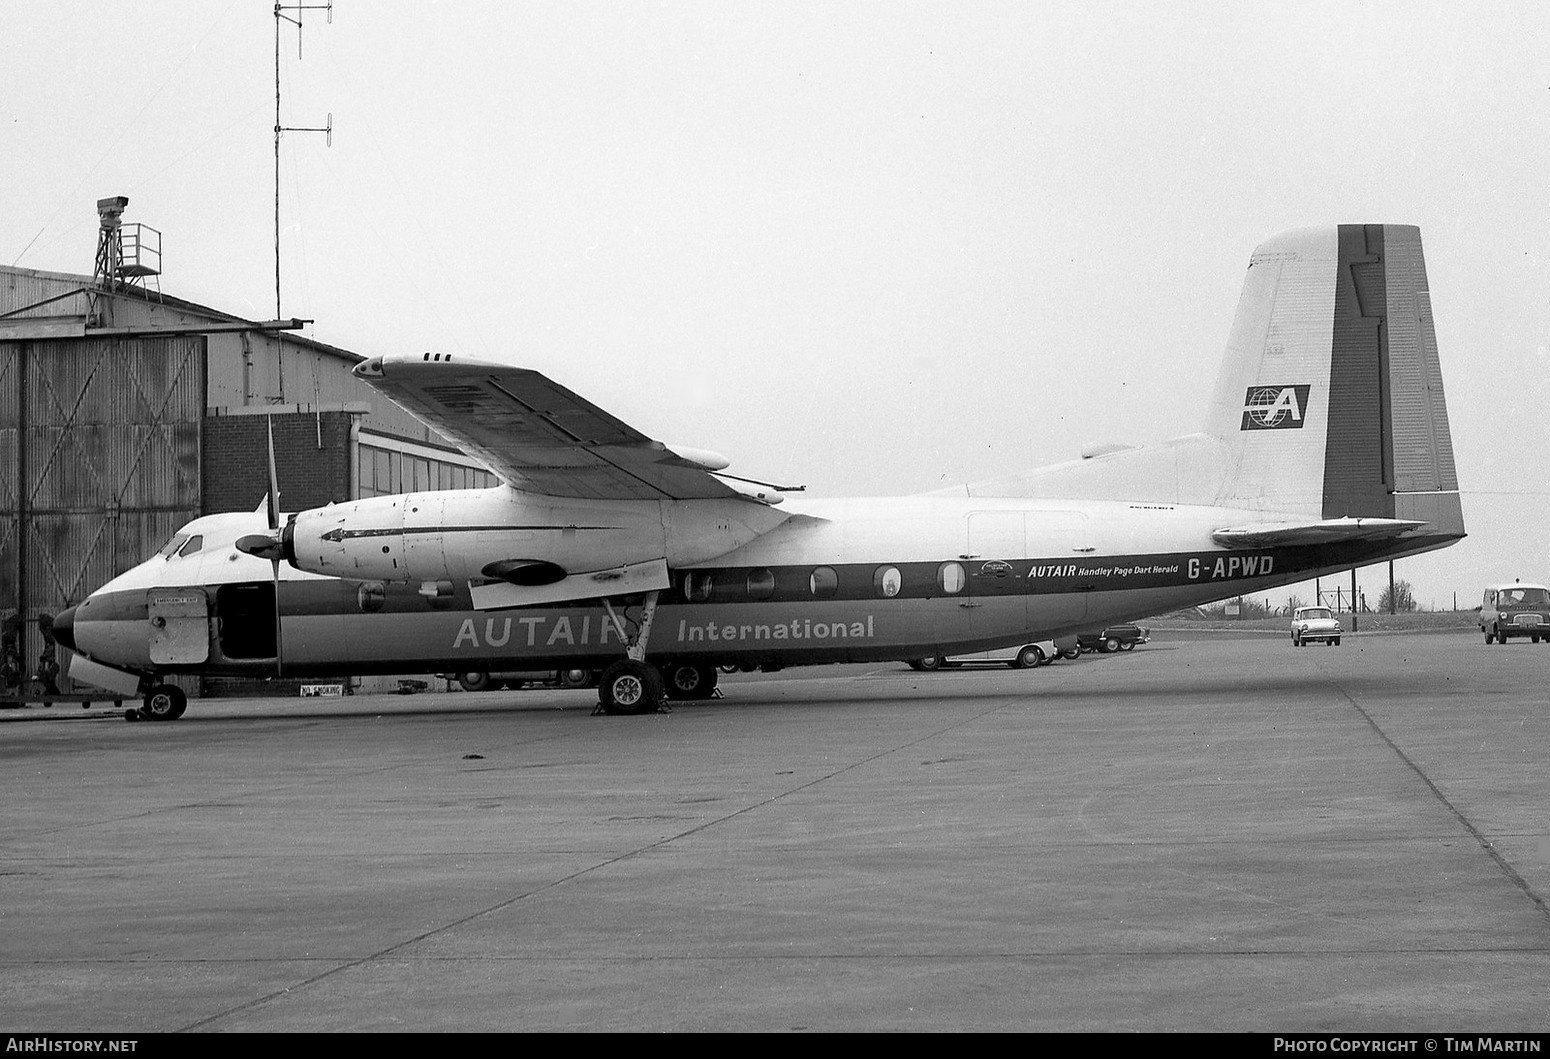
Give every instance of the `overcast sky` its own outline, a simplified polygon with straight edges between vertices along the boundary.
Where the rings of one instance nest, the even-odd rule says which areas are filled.
[[[1253,246],[1285,228],[1344,222],[1418,224],[1423,232],[1469,540],[1398,566],[1424,604],[1473,604],[1488,580],[1550,580],[1550,384],[1550,172],[1550,6],[1542,3],[859,3],[399,2],[340,0],[332,17],[310,10],[280,35],[283,125],[334,126],[334,134],[286,133],[281,150],[282,315],[312,318],[311,336],[367,355],[432,349],[499,358],[541,369],[652,436],[723,452],[743,476],[806,484],[815,496],[907,494],[1070,459],[1092,442],[1157,442],[1198,428]],[[256,319],[274,316],[275,23],[272,0],[57,4],[17,0],[0,32],[0,262],[45,270],[91,272],[99,196],[129,195],[127,218],[163,231],[165,292]],[[1388,576],[1380,566],[1362,574],[1372,600]]]

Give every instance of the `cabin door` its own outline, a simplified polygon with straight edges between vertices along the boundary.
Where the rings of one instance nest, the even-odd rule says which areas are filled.
[[[1024,577],[1027,552],[1025,518],[1023,511],[977,511],[969,514],[967,545],[963,560],[966,577],[965,593],[972,634],[977,637],[1004,637],[1010,640],[1023,636],[1027,627],[1027,585]]]
[[[1092,586],[1091,576],[1083,571],[1091,566],[1092,549],[1087,518],[1082,512],[1070,510],[1035,510],[1014,512],[975,512],[970,519],[971,552],[977,553],[970,571],[971,590],[984,599],[1014,593],[1023,600],[1025,627],[1041,636],[1079,630],[1086,619]]]

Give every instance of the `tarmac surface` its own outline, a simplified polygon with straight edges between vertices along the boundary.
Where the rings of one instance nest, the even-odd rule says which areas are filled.
[[[180,722],[124,724],[121,711],[59,707],[0,711],[0,1032],[315,1031],[811,1031],[916,1030],[1513,1033],[1550,1031],[1550,644],[1493,646],[1457,633],[1346,636],[1341,647],[1294,648],[1286,637],[1168,636],[1121,655],[1088,656],[1035,670],[913,671],[891,664],[724,677],[725,698],[644,717],[591,716],[595,692],[543,691],[195,701]]]

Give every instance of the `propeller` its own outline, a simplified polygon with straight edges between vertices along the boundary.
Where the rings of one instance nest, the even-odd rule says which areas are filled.
[[[266,416],[267,446],[267,462],[269,485],[268,526],[274,539],[278,542],[281,536],[279,520],[281,510],[279,485],[276,467],[272,425],[272,416]],[[279,571],[280,555],[276,553],[270,555],[273,582],[276,652],[276,677],[283,677],[283,647],[281,617],[280,578]]]

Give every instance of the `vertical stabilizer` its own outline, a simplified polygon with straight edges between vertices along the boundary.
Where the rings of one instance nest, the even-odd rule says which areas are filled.
[[[1462,519],[1420,235],[1415,226],[1343,225],[1285,233],[1264,243],[1253,253],[1210,411],[1206,430],[1226,445],[1226,473],[1216,500],[1222,506],[1334,519],[1352,517],[1415,519],[1433,524],[1431,529],[1462,533]]]

